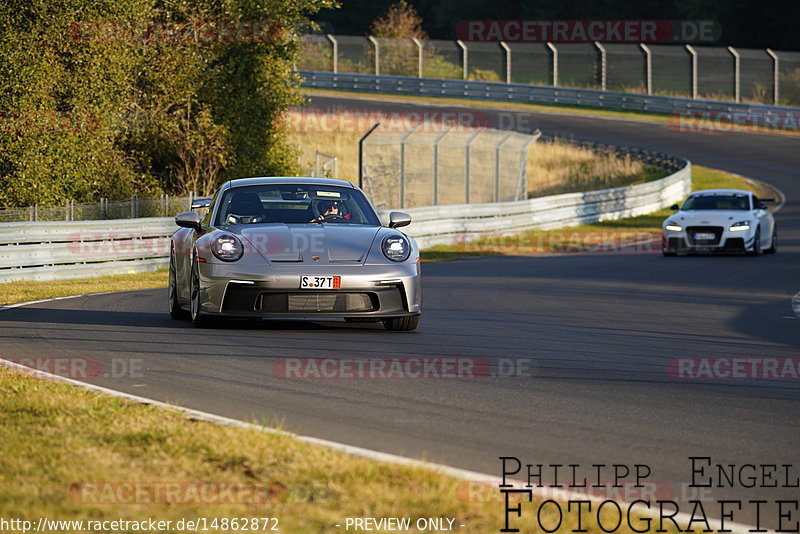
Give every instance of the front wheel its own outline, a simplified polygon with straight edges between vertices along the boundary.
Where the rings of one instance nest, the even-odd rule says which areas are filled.
[[[196,326],[204,326],[208,320],[200,313],[200,287],[199,264],[195,256],[193,260],[190,281],[190,318],[192,323]]]
[[[416,330],[420,323],[421,318],[420,314],[415,316],[410,316],[388,319],[382,321],[385,329],[392,331],[411,331]]]
[[[185,310],[182,309],[179,302],[177,292],[177,282],[175,260],[174,254],[171,254],[169,268],[169,288],[168,307],[170,316],[172,319],[179,320],[186,319],[188,315]]]
[[[777,230],[776,226],[773,230],[773,232],[770,247],[764,250],[764,253],[769,254],[774,254],[777,252],[778,242]]]
[[[748,255],[756,256],[760,256],[763,252],[761,247],[761,243],[760,228],[758,228],[755,235],[754,240],[753,247],[751,251],[747,252]]]

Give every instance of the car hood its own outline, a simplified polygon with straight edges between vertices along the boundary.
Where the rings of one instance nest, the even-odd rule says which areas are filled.
[[[744,210],[690,210],[686,211],[679,211],[667,218],[667,220],[676,222],[683,226],[726,226],[744,220],[752,220],[753,216],[752,212]]]
[[[336,263],[364,263],[376,235],[382,227],[339,224],[315,224],[272,224],[229,227],[228,231],[232,231],[243,238],[246,242],[245,246],[256,251],[268,261],[273,262],[302,263],[300,262],[317,263],[331,262]]]

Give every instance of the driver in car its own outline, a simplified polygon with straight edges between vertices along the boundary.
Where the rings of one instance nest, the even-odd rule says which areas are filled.
[[[331,218],[340,218],[341,216],[339,212],[339,201],[326,201],[328,200],[319,202],[318,209],[321,215],[316,218],[311,220],[310,222],[323,221],[326,217]]]

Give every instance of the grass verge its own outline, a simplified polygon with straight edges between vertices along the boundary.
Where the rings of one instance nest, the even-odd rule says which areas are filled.
[[[0,517],[20,517],[35,521],[41,517],[60,520],[155,520],[173,522],[166,532],[191,531],[176,525],[182,519],[225,518],[251,521],[255,518],[276,518],[280,533],[342,532],[347,517],[419,517],[454,518],[455,529],[464,532],[497,532],[503,526],[503,503],[498,489],[449,477],[418,467],[400,466],[369,460],[298,441],[290,436],[223,426],[192,420],[177,412],[118,399],[57,382],[43,380],[0,366],[0,431],[4,436],[0,450]],[[541,500],[523,504],[525,515],[517,522],[529,532],[542,532],[526,527],[534,522],[536,506]],[[583,513],[582,524],[589,533],[600,532],[596,514]],[[553,506],[543,509],[542,520],[547,527],[558,523]],[[564,508],[563,532],[577,527],[577,517]],[[614,525],[614,513],[601,513],[601,522]],[[47,532],[79,530],[64,527],[42,530]],[[120,532],[138,532],[131,527],[114,529]]]
[[[99,277],[49,281],[19,281],[0,284],[0,305],[6,305],[20,302],[88,293],[96,293],[110,291],[118,291],[164,287],[168,286],[168,269],[164,268],[153,272],[112,275],[105,275]]]

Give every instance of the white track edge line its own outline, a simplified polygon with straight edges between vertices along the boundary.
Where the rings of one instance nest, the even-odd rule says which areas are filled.
[[[320,446],[355,456],[378,461],[423,469],[466,481],[498,486],[503,482],[500,477],[445,465],[406,457],[319,438],[302,435],[188,408],[79,381],[47,372],[36,370],[0,357],[0,365],[25,373],[72,385],[82,389],[182,413],[195,419],[225,426],[255,430],[271,434],[290,437],[302,442]],[[598,503],[608,500],[598,496],[575,493],[554,488],[547,488],[551,497],[565,502],[575,496]],[[118,292],[103,292],[36,300],[0,307],[0,311],[17,308],[28,305],[93,295],[103,295]],[[725,522],[726,531],[736,534],[749,534],[756,531],[757,527],[737,522]],[[614,500],[618,505],[629,507],[644,517],[658,518],[658,514],[643,505],[636,505],[620,500]],[[692,518],[691,514],[681,512],[672,517],[680,523],[689,525]],[[716,530],[720,529],[720,519],[707,518],[710,527]],[[510,481],[515,488],[524,488],[523,481],[506,480],[507,485]],[[764,534],[775,534],[774,530],[759,530]],[[139,290],[126,290],[122,292]]]

